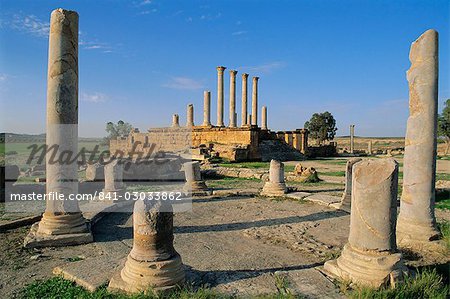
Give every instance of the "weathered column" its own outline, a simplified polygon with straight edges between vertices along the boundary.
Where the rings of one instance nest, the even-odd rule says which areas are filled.
[[[194,125],[194,108],[193,104],[189,104],[187,107],[187,121],[186,126],[189,127],[193,127]]]
[[[172,119],[172,127],[177,127],[181,126],[179,124],[179,115],[177,114],[173,114]]]
[[[406,269],[403,265],[401,253],[397,253],[395,231],[397,211],[398,165],[394,159],[377,159],[375,160],[367,160],[356,163],[353,168],[351,216],[350,221],[350,229],[348,241],[338,259],[326,262],[324,268],[328,273],[341,279],[365,286],[378,287],[394,283],[401,278],[403,273]]]
[[[248,114],[247,117],[247,126],[250,126],[251,124],[252,115],[250,114]]]
[[[217,126],[221,127],[224,126],[224,120],[223,122],[224,112],[224,80],[223,76],[225,68],[227,67],[219,66],[217,68],[218,75],[217,80],[218,78],[217,85]]]
[[[252,111],[251,124],[257,126],[258,124],[258,81],[259,77],[253,77],[252,84]]]
[[[242,103],[241,112],[241,120],[242,124],[240,125],[244,126],[248,124],[247,121],[247,109],[248,105],[247,100],[248,96],[247,95],[247,84],[248,74],[244,73],[243,75],[242,73],[242,94],[241,105]]]
[[[266,106],[262,106],[262,124],[261,126],[262,130],[268,130],[267,121],[267,108]]]
[[[201,173],[200,164],[197,160],[192,162],[187,162],[183,164],[183,168],[185,172],[186,182],[184,187],[184,191],[192,194],[193,195],[206,195],[209,190],[206,185],[203,179],[202,181]]]
[[[293,145],[296,150],[301,151],[301,133],[299,129],[298,129],[294,131],[293,132]]]
[[[103,190],[104,195],[109,195],[105,196],[106,200],[113,200],[117,199],[118,200],[122,199],[122,195],[124,191],[123,176],[123,171],[124,169],[123,164],[120,160],[115,158],[110,158],[112,159],[106,162],[104,168],[104,172],[105,186]]]
[[[284,135],[285,140],[286,144],[291,145],[289,146],[293,146],[293,139],[292,132],[290,131],[286,131]]]
[[[438,81],[438,33],[433,30],[428,30],[417,39],[411,46],[410,55],[411,66],[407,73],[407,78],[409,82],[409,105],[410,115],[407,122],[407,127],[405,140],[403,188],[401,199],[399,218],[397,226],[398,244],[406,247],[423,246],[425,242],[439,238],[440,234],[437,228],[434,209],[435,199],[435,175],[436,171],[437,127]]]
[[[350,125],[350,153],[353,154],[354,152],[354,129],[355,125]]]
[[[122,269],[114,274],[109,284],[109,289],[130,293],[148,292],[151,289],[155,291],[161,291],[171,289],[184,284],[185,274],[180,256],[173,247],[173,213],[171,209],[170,203],[160,201],[146,200],[136,200],[133,212],[133,246]]]
[[[369,140],[368,145],[368,155],[372,155],[373,150],[372,147],[372,142],[373,141]]]
[[[306,154],[308,150],[308,131],[307,129],[303,129],[299,132],[301,132],[301,153]]]
[[[210,109],[211,95],[210,91],[204,91],[204,109],[203,118],[204,118],[203,122],[203,126],[209,126],[211,125],[210,116]]]
[[[342,196],[341,201],[336,207],[337,208],[345,211],[350,212],[351,205],[352,185],[352,176],[353,178],[352,171],[353,165],[363,160],[360,158],[352,158],[348,160],[347,159],[345,174],[345,187],[344,192]]]
[[[236,112],[236,77],[237,71],[233,70],[230,70],[230,97],[229,118],[229,127],[236,127],[236,115],[235,110]]]
[[[64,246],[91,242],[93,239],[85,220],[80,211],[77,200],[70,200],[70,198],[78,193],[78,167],[76,159],[68,158],[67,152],[72,157],[77,156],[78,146],[78,16],[77,12],[60,9],[56,9],[51,13],[50,26],[48,66],[47,95],[47,121],[46,144],[49,149],[54,147],[55,158],[52,159],[52,154],[46,154],[46,209],[40,222],[32,226],[29,235],[25,238],[24,247]]]
[[[261,194],[265,196],[280,196],[288,192],[287,190],[284,178],[284,165],[282,162],[275,160],[271,160],[270,164],[269,173],[269,181],[265,183]]]

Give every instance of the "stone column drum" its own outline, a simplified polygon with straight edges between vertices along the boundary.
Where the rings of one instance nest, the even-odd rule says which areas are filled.
[[[354,152],[354,129],[355,125],[350,125],[350,153],[353,154]]]
[[[202,179],[201,174],[200,164],[197,160],[192,162],[187,162],[183,164],[183,168],[185,172],[186,182],[184,187],[184,191],[192,193],[194,195],[202,195],[209,190],[206,184]]]
[[[275,160],[271,160],[270,164],[269,173],[269,181],[265,183],[261,194],[265,196],[279,196],[283,195],[287,193],[287,189],[284,178],[284,165],[282,162]]]
[[[235,110],[236,112],[236,77],[237,71],[233,70],[230,70],[230,97],[229,118],[229,127],[236,127],[236,115]]]
[[[173,114],[172,119],[172,127],[177,127],[181,126],[179,124],[179,115],[177,114]]]
[[[217,85],[217,126],[222,127],[224,126],[224,120],[223,122],[224,112],[224,79],[223,77],[225,68],[227,67],[219,66],[217,68],[217,80],[218,78]]]
[[[262,106],[262,122],[261,129],[264,130],[268,130],[267,121],[267,108],[266,106]]]
[[[397,227],[398,245],[409,247],[422,246],[429,241],[440,238],[440,234],[437,228],[434,209],[435,199],[435,175],[436,171],[437,129],[438,81],[438,33],[433,30],[428,30],[423,34],[412,44],[409,58],[411,62],[411,66],[407,73],[407,77],[409,84],[409,109],[410,114],[408,120],[405,140],[403,189],[401,199],[399,217]]]
[[[104,168],[105,182],[105,186],[103,190],[102,189],[103,193],[108,194],[112,201],[114,199],[120,200],[119,195],[122,195],[124,191],[123,176],[123,171],[124,169],[123,164],[120,160],[115,158],[110,158],[112,159],[106,162]]]
[[[253,125],[257,126],[258,124],[258,81],[259,77],[253,77],[252,84],[252,110],[251,125]]]
[[[348,160],[347,161],[346,165],[345,178],[345,186],[344,193],[343,193],[341,201],[336,207],[347,212],[350,212],[351,205],[352,185],[352,171],[354,164],[358,163],[358,162],[362,161],[362,158],[352,158]]]
[[[324,266],[325,271],[334,276],[363,286],[378,287],[385,285],[393,284],[402,277],[403,273],[406,269],[403,264],[402,255],[397,252],[395,231],[397,211],[398,164],[394,159],[365,160],[357,163],[353,166],[352,197],[349,240],[338,259],[326,262]]]
[[[247,120],[247,115],[248,103],[247,104],[248,95],[247,97],[248,87],[247,82],[249,74],[245,73],[243,74],[242,75],[242,87],[241,112],[241,125],[244,126],[248,125]]]
[[[308,150],[308,130],[306,129],[302,129],[301,131],[300,129],[301,135],[301,153],[306,154]]]
[[[193,104],[189,104],[187,107],[187,121],[186,126],[189,127],[193,127],[194,125],[194,108]]]
[[[78,150],[78,36],[78,16],[77,12],[60,9],[56,9],[51,13],[50,26],[48,66],[47,97],[47,121],[46,142],[47,148],[56,147],[55,162],[50,163],[51,154],[46,154],[46,192],[47,196],[59,194],[64,196],[63,200],[52,200],[47,197],[46,204],[46,209],[40,222],[33,225],[24,242],[24,247],[63,246],[91,242],[93,238],[79,209],[78,201],[68,198],[78,193],[78,171],[77,161],[69,162],[65,153],[70,153],[74,158]]]
[[[211,125],[210,116],[210,109],[211,95],[210,91],[204,91],[204,101],[203,122],[203,126],[209,126]]]
[[[184,283],[185,275],[180,255],[176,251],[173,246],[173,212],[166,212],[170,208],[170,203],[164,203],[160,201],[146,200],[136,200],[133,212],[133,247],[127,258],[124,266],[120,271],[115,273],[109,284],[109,289],[130,293],[144,292],[148,292],[150,288],[155,291],[162,291],[174,288]]]

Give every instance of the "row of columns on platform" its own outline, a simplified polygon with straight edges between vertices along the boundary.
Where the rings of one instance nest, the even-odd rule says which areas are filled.
[[[248,94],[247,89],[248,74],[242,74],[241,115],[241,126],[258,126],[258,83],[259,77],[253,77],[252,82],[252,99],[251,114],[248,113]],[[227,67],[219,66],[217,69],[217,92],[217,126],[221,127],[225,127],[224,120],[224,71]],[[236,96],[236,70],[230,70],[230,90],[229,121],[229,127],[237,127]],[[203,120],[202,126],[211,126],[211,91],[204,91]],[[187,105],[187,121],[186,126],[194,126],[194,108],[192,104]],[[267,106],[262,107],[261,127],[263,130],[267,130]],[[172,118],[172,127],[179,127],[179,114],[174,114]]]
[[[277,134],[277,138],[283,141],[290,146],[293,147],[303,153],[307,153],[306,152],[308,145],[308,130],[304,129],[298,129],[294,131],[280,131],[275,134]]]

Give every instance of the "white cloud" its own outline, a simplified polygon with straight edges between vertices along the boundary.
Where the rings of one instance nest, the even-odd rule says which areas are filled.
[[[142,1],[138,4],[142,6],[143,5],[147,5],[152,4],[152,0],[144,0]]]
[[[85,102],[98,103],[106,102],[108,98],[107,95],[99,92],[95,92],[91,93],[81,92],[80,95],[80,100]]]
[[[6,81],[9,77],[9,75],[2,73],[0,73],[0,82],[2,82]]]
[[[241,31],[237,31],[232,33],[233,36],[237,36],[242,35],[247,33],[248,32],[243,30]]]
[[[186,77],[172,77],[168,83],[163,84],[163,87],[171,88],[172,89],[191,90],[195,90],[204,88],[204,87],[203,83],[194,79]]]
[[[12,18],[9,22],[7,20],[5,23],[14,29],[20,31],[32,34],[33,35],[41,37],[47,37],[49,33],[50,23],[41,20],[34,15],[28,15],[14,14]]]
[[[259,65],[253,66],[247,66],[239,67],[243,70],[250,72],[259,73],[263,73],[265,74],[270,73],[275,70],[278,69],[282,68],[286,66],[286,63],[281,61],[274,61],[276,62],[267,63]]]

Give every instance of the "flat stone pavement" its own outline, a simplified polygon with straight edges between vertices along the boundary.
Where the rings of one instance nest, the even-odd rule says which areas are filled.
[[[301,294],[311,298],[325,297],[332,298],[341,298],[336,288],[317,268],[330,258],[330,254],[340,250],[347,238],[349,221],[349,214],[315,204],[288,200],[278,201],[265,198],[243,197],[211,199],[195,199],[192,212],[178,213],[175,217],[175,247],[180,254],[186,267],[189,281],[197,286],[204,285],[225,293],[237,295],[277,294],[277,276],[283,276],[289,293]],[[122,263],[132,246],[132,221],[130,214],[114,213],[105,217],[94,227],[95,243],[95,250],[82,261],[61,264],[54,271],[92,290],[106,282]]]

